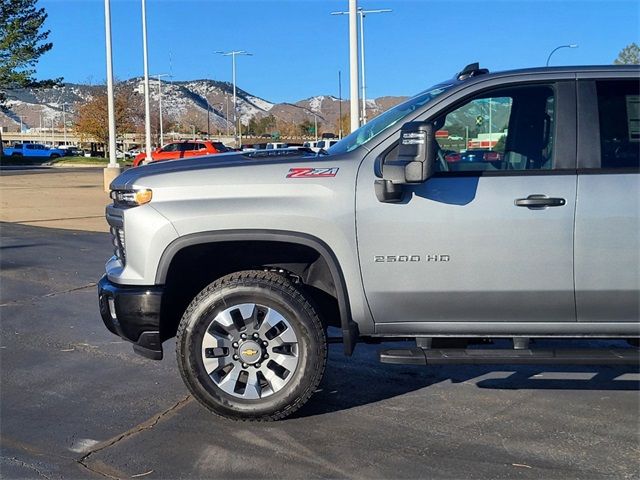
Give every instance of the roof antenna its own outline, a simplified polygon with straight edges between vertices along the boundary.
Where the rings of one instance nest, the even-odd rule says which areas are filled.
[[[468,78],[473,77],[480,75],[489,73],[489,70],[485,68],[481,69],[479,66],[479,62],[475,62],[464,67],[462,71],[455,76],[459,80],[464,80]]]

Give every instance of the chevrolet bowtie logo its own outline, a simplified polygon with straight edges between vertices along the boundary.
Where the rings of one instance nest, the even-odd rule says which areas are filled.
[[[247,349],[243,351],[242,350],[242,354],[248,356],[253,356],[257,354],[258,352],[257,350],[251,349]]]

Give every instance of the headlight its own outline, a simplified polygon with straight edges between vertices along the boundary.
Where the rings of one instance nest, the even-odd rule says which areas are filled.
[[[150,202],[152,198],[152,191],[149,189],[140,189],[136,190],[112,190],[110,196],[116,205],[131,206],[139,206]]]

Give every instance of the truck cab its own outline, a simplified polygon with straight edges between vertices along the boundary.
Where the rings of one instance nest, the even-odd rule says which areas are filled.
[[[162,358],[164,341],[177,336],[177,360],[184,381],[195,397],[210,411],[233,419],[270,420],[286,417],[309,399],[324,375],[328,341],[341,341],[348,356],[359,341],[407,340],[405,347],[381,350],[379,360],[389,363],[431,364],[454,363],[583,363],[638,364],[637,348],[536,350],[536,339],[620,338],[638,343],[640,308],[640,133],[638,129],[639,67],[554,67],[491,73],[473,63],[454,76],[380,115],[328,149],[315,154],[294,150],[224,154],[214,164],[203,158],[145,166],[125,172],[111,184],[113,204],[106,208],[115,248],[99,286],[100,309],[106,328],[133,343],[136,351],[150,358]],[[462,346],[471,339],[509,341],[510,348],[440,348],[444,341]],[[330,326],[338,328],[341,336],[329,339]],[[480,145],[483,155],[463,155]]]

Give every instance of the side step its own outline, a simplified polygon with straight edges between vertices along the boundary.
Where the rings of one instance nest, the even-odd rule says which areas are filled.
[[[640,365],[640,350],[633,348],[609,349],[589,349],[585,348],[575,349],[452,349],[425,349],[417,347],[408,349],[389,349],[378,352],[381,363],[420,365],[467,364],[495,364],[544,364],[567,365]]]

